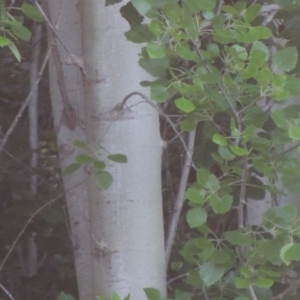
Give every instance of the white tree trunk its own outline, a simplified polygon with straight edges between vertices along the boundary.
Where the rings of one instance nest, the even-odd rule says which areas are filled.
[[[53,56],[49,62],[50,78],[50,88],[54,123],[57,135],[57,145],[62,169],[75,162],[75,156],[82,151],[72,145],[74,140],[81,140],[85,142],[85,132],[84,125],[85,111],[82,80],[78,67],[64,64],[69,55],[56,40],[64,74],[64,78],[70,103],[77,115],[76,127],[74,130],[69,128],[64,120],[63,113],[64,107],[61,93],[57,82],[63,80],[58,75]],[[66,195],[71,232],[71,236],[74,252],[74,256],[78,287],[80,300],[92,300],[92,282],[91,261],[90,238],[87,223],[88,205],[86,189],[86,175],[83,168],[64,178],[64,184]],[[66,1],[56,0],[49,0],[48,2],[51,18],[54,25],[60,19],[57,32],[60,38],[73,53],[79,56],[81,55],[81,37],[80,16],[77,7],[77,0],[70,0]]]
[[[159,132],[159,118],[156,110],[138,96],[130,98],[122,111],[114,109],[129,92],[138,91],[148,94],[148,90],[140,87],[139,82],[150,77],[138,66],[138,57],[141,47],[126,40],[124,34],[130,27],[120,14],[120,5],[104,6],[105,0],[82,0],[83,56],[88,77],[102,82],[86,81],[85,95],[87,106],[87,142],[95,151],[98,158],[106,162],[108,171],[112,174],[114,181],[111,187],[105,191],[98,187],[92,178],[89,182],[90,220],[90,230],[95,240],[92,242],[93,254],[92,263],[93,267],[94,297],[101,295],[108,297],[112,291],[116,291],[123,297],[130,293],[132,300],[141,300],[146,298],[142,289],[146,287],[159,288],[164,298],[166,294],[165,267],[161,186],[161,166],[162,142]],[[112,163],[106,159],[107,154],[123,153],[129,159],[127,164]]]

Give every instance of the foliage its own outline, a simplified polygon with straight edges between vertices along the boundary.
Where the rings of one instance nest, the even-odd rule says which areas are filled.
[[[73,145],[94,154],[95,155],[84,154],[80,154],[76,156],[76,162],[71,164],[65,168],[62,174],[64,176],[70,175],[80,168],[83,165],[87,167],[87,172],[90,173],[94,170],[93,177],[100,188],[107,189],[110,187],[113,182],[113,178],[111,174],[105,170],[106,165],[104,161],[99,160],[96,158],[97,156],[91,148],[82,141],[74,140]],[[127,157],[122,154],[111,154],[107,156],[108,160],[119,163],[127,163]]]
[[[4,0],[0,0],[0,47],[7,46],[14,55],[19,62],[21,60],[21,56],[17,47],[16,46],[15,41],[19,39],[26,41],[29,41],[31,37],[31,32],[27,27],[23,25],[24,18],[21,14],[17,15],[11,15],[10,10],[18,9],[14,7],[9,7],[9,10],[6,6],[8,1]],[[40,12],[36,7],[32,5],[27,3],[23,3],[19,8],[25,16],[34,21],[42,22],[43,18]]]
[[[219,0],[133,0],[121,8],[121,14],[132,26],[126,34],[127,39],[135,43],[145,43],[139,63],[150,74],[155,77],[154,82],[142,81],[141,85],[150,87],[152,99],[159,103],[169,102],[172,112],[176,111],[181,131],[187,134],[197,128],[197,140],[193,159],[196,167],[191,173],[189,185],[186,191],[185,219],[178,231],[177,249],[182,248],[173,255],[169,273],[175,279],[170,281],[171,296],[177,300],[203,298],[249,300],[247,289],[253,289],[258,299],[270,299],[283,292],[299,277],[300,245],[300,222],[296,208],[292,205],[276,206],[280,198],[289,192],[299,195],[300,161],[300,105],[293,103],[293,97],[299,95],[300,89],[298,51],[300,1],[264,1],[269,4],[278,4],[281,9],[274,18],[283,21],[284,30],[270,22],[264,23],[269,15],[261,15],[262,0],[251,6],[252,1],[225,1],[219,12],[217,8]],[[14,42],[19,39],[29,41],[31,34],[23,22],[23,17],[12,15],[4,0],[0,0],[1,47],[7,46],[19,61],[21,56]],[[107,190],[114,180],[106,170],[104,161],[98,160],[89,146],[80,141],[75,141],[73,145],[87,151],[77,156],[74,163],[64,170],[64,175],[70,174],[83,166],[92,173],[99,186]],[[246,197],[262,202],[268,195],[274,203],[273,207],[263,215],[263,223],[259,226],[250,226],[244,219]],[[26,3],[21,6],[21,13],[35,21],[43,20],[37,9]],[[149,300],[161,300],[161,295],[155,289],[147,288],[145,292]],[[121,154],[109,154],[106,158],[114,162],[127,163],[126,157]],[[57,223],[62,223],[61,210],[54,210]],[[71,295],[62,292],[58,299],[75,299]],[[28,215],[36,208],[28,206],[26,211],[21,207],[22,213]],[[107,0],[106,5],[117,4],[121,0]],[[119,296],[113,292],[110,299],[119,300]],[[273,107],[271,111],[262,106],[271,103]],[[176,168],[174,172],[178,171],[178,159],[174,157]],[[144,16],[150,20],[148,24],[142,23]],[[299,293],[294,297],[285,296],[285,299],[297,299]]]
[[[253,5],[250,1],[228,1],[217,11],[218,1],[209,0],[163,0],[159,1],[145,0],[132,0],[123,14],[132,28],[126,33],[126,38],[135,43],[146,43],[139,61],[141,67],[156,78],[151,82],[141,82],[145,86],[150,86],[152,99],[158,103],[171,102],[180,114],[181,131],[190,132],[196,128],[199,133],[198,144],[210,142],[209,154],[194,157],[196,180],[191,182],[186,192],[189,207],[186,213],[186,221],[190,228],[189,239],[185,238],[183,249],[170,266],[178,265],[176,270],[186,274],[180,284],[187,292],[193,291],[193,299],[204,293],[211,299],[249,299],[247,289],[254,291],[258,299],[269,299],[288,287],[281,283],[286,275],[296,273],[300,258],[299,252],[300,222],[296,208],[290,205],[281,207],[275,205],[263,217],[263,223],[258,227],[247,225],[243,215],[246,211],[245,197],[261,201],[268,195],[274,203],[287,192],[299,194],[300,163],[298,158],[300,134],[300,106],[293,104],[292,99],[300,93],[300,81],[297,75],[299,69],[297,40],[291,38],[299,21],[300,2],[296,1],[289,5],[284,1],[275,1],[282,9],[277,15],[289,25],[282,34],[279,28],[260,14],[263,7],[259,2]],[[150,20],[148,24],[134,21],[137,12]],[[271,113],[263,107],[265,103],[273,103]],[[282,182],[285,190],[278,188]]]

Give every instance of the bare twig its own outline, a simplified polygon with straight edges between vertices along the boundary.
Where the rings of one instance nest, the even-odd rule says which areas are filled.
[[[34,3],[37,7],[41,13],[44,18],[45,21],[48,27],[50,28],[54,35],[69,55],[73,54],[72,53],[56,32],[56,30],[50,21],[47,15],[44,11],[40,5],[37,1],[38,0],[33,0]]]
[[[243,159],[243,171],[241,181],[241,185],[239,201],[238,208],[238,227],[243,230],[244,228],[244,206],[246,202],[246,191],[248,175],[248,157],[245,155]]]
[[[283,298],[294,290],[294,289],[299,287],[300,285],[300,279],[293,282],[293,283],[289,285],[289,287],[282,292],[275,296],[270,299],[271,300],[278,300],[285,299]]]
[[[30,101],[37,88],[42,76],[44,70],[49,59],[49,58],[51,51],[51,45],[50,45],[45,56],[41,67],[36,80],[32,88],[27,97],[24,101],[22,105],[14,119],[12,123],[3,137],[0,142],[0,153],[2,152],[3,148],[16,125],[20,119],[23,113]]]
[[[39,146],[38,137],[38,91],[36,88],[35,91],[32,95],[32,99],[29,104],[28,112],[29,118],[29,139],[30,149],[32,152],[31,158],[30,167],[34,169],[38,167],[38,144]],[[30,76],[30,83],[31,89],[33,88],[37,78],[40,60],[41,52],[41,44],[42,28],[42,24],[35,24],[33,28],[33,39],[32,43],[33,45],[31,61]],[[31,179],[30,186],[32,195],[36,195],[38,184],[38,178],[37,174],[32,174]]]
[[[278,12],[281,8],[279,5],[275,4],[272,4],[268,5],[263,5],[261,8],[260,13],[261,15],[272,14]],[[201,26],[201,29],[204,29],[209,27],[213,24],[209,21],[205,21]],[[232,19],[232,15],[228,14],[227,13],[226,21],[228,21]],[[240,15],[241,16],[243,16],[246,12],[246,10],[243,10]]]
[[[88,74],[84,65],[83,59],[79,57],[73,53],[71,51],[58,35],[56,30],[55,27],[58,27],[52,24],[44,10],[42,8],[37,1],[38,0],[33,0],[35,4],[40,11],[43,16],[48,27],[52,33],[59,42],[63,47],[68,54],[69,56],[67,60],[66,59],[66,64],[70,65],[74,65],[78,67],[79,67],[80,70],[83,77],[87,83],[99,83],[103,81],[104,79],[93,78]],[[58,57],[58,51],[54,51],[57,52],[55,55],[57,60]],[[60,60],[59,58],[59,63],[61,63]],[[52,49],[54,50],[56,46]],[[57,69],[57,65],[56,63],[56,67]]]
[[[258,300],[254,290],[251,284],[247,289],[248,291],[249,296],[251,300]]]
[[[179,220],[185,199],[185,193],[187,185],[189,173],[191,168],[192,162],[191,158],[193,153],[194,147],[195,142],[196,130],[189,133],[188,147],[187,145],[188,151],[185,155],[185,160],[183,165],[179,187],[174,205],[170,222],[167,234],[165,250],[166,262],[168,266],[171,254],[174,243]]]
[[[135,95],[139,95],[142,99],[144,99],[146,103],[150,104],[154,109],[156,109],[159,114],[166,120],[182,143],[183,146],[187,154],[191,160],[192,166],[195,168],[194,164],[192,160],[192,155],[189,150],[183,138],[172,121],[166,113],[158,106],[153,103],[147,96],[140,92],[136,91],[129,93],[128,95],[123,98],[123,100],[112,109],[111,112],[120,112],[124,109],[125,105],[130,98]]]
[[[18,242],[21,237],[24,233],[26,229],[31,222],[42,210],[56,202],[62,195],[63,197],[63,193],[43,205],[32,214],[32,215],[27,221],[24,225],[22,229],[14,241],[5,257],[2,262],[0,266],[0,274],[7,260]]]
[[[32,215],[26,222],[16,238],[12,244],[8,252],[2,261],[1,265],[0,266],[0,274],[5,264],[12,252],[16,246],[21,237],[24,233],[26,229],[33,219],[43,210],[47,207],[53,204],[64,195],[64,194],[69,192],[75,188],[83,183],[83,182],[77,184],[76,185],[68,190],[64,193],[62,193],[56,197],[52,199],[43,205],[35,211]]]
[[[11,300],[15,300],[15,299],[9,291],[0,283],[0,287]]]

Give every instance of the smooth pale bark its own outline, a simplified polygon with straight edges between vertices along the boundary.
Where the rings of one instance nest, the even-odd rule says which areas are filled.
[[[129,25],[120,15],[120,5],[105,7],[105,0],[81,0],[82,15],[83,57],[89,78],[102,81],[97,83],[87,80],[85,90],[87,109],[87,142],[95,151],[97,158],[106,161],[108,171],[112,174],[114,181],[111,187],[105,191],[98,187],[92,177],[89,182],[90,220],[90,229],[94,239],[92,243],[93,253],[93,278],[94,296],[109,296],[113,290],[123,297],[130,293],[132,300],[142,300],[146,298],[142,288],[149,287],[157,288],[165,296],[166,290],[161,185],[161,165],[162,143],[159,131],[159,120],[157,112],[149,103],[145,103],[138,95],[130,98],[122,111],[113,108],[129,93],[135,91],[149,93],[149,89],[143,89],[138,82],[151,79],[138,65],[138,57],[141,47],[126,40],[124,32],[129,30]],[[123,165],[106,160],[107,154],[121,153],[127,156],[129,162]]]
[[[83,151],[71,145],[75,139],[85,141],[85,130],[84,125],[85,111],[82,80],[80,70],[75,66],[66,65],[65,61],[69,56],[57,41],[58,48],[64,73],[64,77],[70,102],[76,112],[78,120],[75,130],[69,129],[66,125],[62,118],[63,110],[63,103],[60,91],[57,82],[58,80],[56,67],[52,57],[49,63],[50,77],[50,90],[54,123],[57,135],[57,145],[62,169],[75,162],[75,156]],[[74,256],[78,287],[80,300],[92,300],[92,282],[91,263],[90,236],[87,224],[88,205],[86,189],[86,174],[82,168],[74,173],[64,178],[64,184],[69,217],[69,221],[71,229],[71,236],[74,252]],[[81,37],[80,16],[77,7],[77,0],[69,0],[65,1],[57,0],[48,0],[49,10],[53,24],[60,18],[59,24],[57,32],[62,41],[67,45],[71,52],[79,56],[81,55]]]

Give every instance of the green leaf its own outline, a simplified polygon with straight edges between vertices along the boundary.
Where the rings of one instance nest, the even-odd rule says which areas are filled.
[[[238,34],[237,39],[238,42],[245,43],[253,43],[261,39],[267,39],[271,37],[272,35],[272,33],[270,29],[266,27],[262,26],[253,26],[255,27],[250,27],[249,31]]]
[[[251,283],[248,279],[243,278],[239,277],[238,276],[235,280],[235,282],[236,288],[241,289],[248,288]]]
[[[284,72],[288,72],[294,69],[295,68],[298,61],[298,54],[297,49],[294,45],[293,47],[286,47],[276,52],[272,58],[272,63],[275,70],[279,70]]]
[[[292,261],[286,258],[287,254],[286,256],[288,250],[292,248],[294,244],[292,243],[288,244],[286,244],[280,251],[280,257],[283,262],[287,265],[289,265],[291,262]]]
[[[221,198],[216,194],[214,194],[209,197],[209,202],[215,213],[219,214],[223,214],[229,211],[233,202],[233,197],[230,195],[225,195]]]
[[[191,201],[195,203],[196,203],[200,204],[204,202],[205,198],[205,190],[201,189],[200,190],[192,187],[191,187],[187,189],[186,194],[186,198]]]
[[[169,66],[169,58],[165,57],[163,58],[158,59],[148,58],[141,58],[139,61],[140,66],[144,69],[151,75],[155,77],[158,77],[162,75]]]
[[[193,61],[198,62],[199,60],[199,58],[196,52],[192,51],[188,45],[180,45],[176,50],[176,55],[178,55],[182,58],[184,59]]]
[[[195,228],[202,225],[206,222],[207,218],[207,213],[204,209],[200,208],[193,208],[189,210],[186,217],[188,223],[190,227],[191,228]]]
[[[126,163],[128,162],[127,157],[126,155],[120,154],[111,154],[113,155],[108,155],[107,158],[112,161],[119,163]]]
[[[150,58],[162,58],[166,55],[164,47],[156,43],[152,42],[153,43],[148,43],[146,47],[148,53]]]
[[[113,178],[111,174],[109,172],[102,170],[100,171],[98,171],[94,176],[94,178],[99,187],[104,188],[102,189],[106,190],[110,187],[113,182]]]
[[[31,32],[24,26],[19,22],[15,21],[10,25],[11,29],[15,36],[16,36],[23,40],[28,41],[30,40],[31,36]]]
[[[99,170],[103,170],[106,166],[106,164],[102,161],[98,160],[94,160],[94,163],[93,161],[95,169]]]
[[[111,300],[122,300],[118,294],[117,293],[113,291],[111,294]]]
[[[280,257],[285,264],[288,265],[293,261],[299,261],[300,259],[300,244],[298,243],[290,243],[286,245],[280,250]]]
[[[300,126],[291,126],[288,131],[289,137],[292,139],[296,140],[300,140]]]
[[[144,0],[133,0],[131,1],[133,5],[139,13],[140,15],[145,16],[147,13],[152,7],[152,5],[146,1]]]
[[[216,55],[216,57],[219,56],[220,52],[220,49],[218,45],[216,44],[208,44],[207,47],[207,51],[209,51],[210,55],[211,53],[214,58]]]
[[[287,120],[282,110],[274,110],[271,112],[271,116],[273,120],[277,126],[277,127],[281,128],[285,128],[287,123]]]
[[[0,37],[0,47],[3,47],[8,45],[10,41],[8,38],[1,36]]]
[[[238,16],[239,14],[239,13],[233,6],[229,5],[224,5],[221,7],[222,11],[224,11],[226,13],[231,14],[233,16]]]
[[[73,143],[73,145],[79,148],[87,150],[88,149],[90,148],[87,146],[87,144],[80,140],[74,140]]]
[[[262,288],[268,288],[273,287],[271,286],[275,283],[274,282],[272,279],[266,278],[261,278],[255,281],[255,285]]]
[[[231,161],[235,159],[235,155],[230,152],[227,148],[219,146],[221,147],[218,148],[218,152],[223,159],[227,161]]]
[[[248,150],[237,146],[230,146],[231,151],[235,154],[241,156],[243,156],[248,154]]]
[[[255,41],[252,46],[250,54],[254,51],[257,50],[259,50],[265,53],[265,61],[269,61],[268,60],[270,56],[270,53],[268,48],[263,42],[259,41]]]
[[[278,225],[284,227],[289,225],[293,223],[297,217],[297,209],[295,206],[291,205],[285,205],[287,206],[279,207],[273,207],[268,210],[264,215],[264,223],[271,226]]]
[[[150,98],[158,103],[162,103],[166,102],[169,98],[170,96],[168,90],[168,88],[160,84],[157,83],[153,85],[152,84],[150,94]]]
[[[71,164],[65,168],[63,172],[62,171],[62,176],[64,177],[73,173],[79,169],[81,165],[82,164],[77,163],[73,163]]]
[[[76,156],[76,159],[77,163],[82,164],[88,164],[93,163],[95,159],[92,157],[88,155],[82,154],[80,154]]]
[[[196,107],[195,106],[192,101],[189,100],[184,98],[179,98],[174,101],[177,108],[178,108],[184,112],[189,113],[195,110]]]
[[[26,16],[30,19],[34,21],[41,22],[44,20],[44,19],[39,9],[31,4],[25,3],[20,6],[22,7],[20,7],[25,16]]]
[[[18,61],[21,61],[21,56],[17,48],[14,43],[10,40],[8,46],[11,51]]]
[[[193,121],[195,120],[187,119],[183,119],[183,120],[180,124],[180,129],[183,131],[190,132],[196,129],[197,127],[197,122]]]
[[[218,134],[214,134],[213,138],[213,142],[215,142],[217,144],[221,146],[227,146],[227,138],[222,135]]]
[[[114,4],[120,3],[124,0],[106,0],[105,2],[105,6],[113,5]]]
[[[175,294],[176,292],[175,297],[175,299],[173,300],[192,300],[193,294],[194,293],[189,293],[185,291],[177,289],[176,288]]]
[[[241,246],[249,246],[253,242],[252,238],[248,235],[245,234],[239,230],[236,230],[232,231],[227,231],[225,234],[225,236],[226,240],[230,242],[231,244]]]
[[[232,31],[219,28],[216,28],[214,32],[214,37],[215,41],[222,43],[227,44],[231,42],[235,39],[236,33],[236,32],[232,30]]]
[[[156,36],[159,36],[164,33],[164,24],[159,20],[152,20],[148,26],[149,30]]]
[[[144,291],[148,300],[162,300],[160,292],[157,289],[153,288],[144,288]]]
[[[236,255],[234,251],[230,249],[226,248],[218,248],[220,249],[215,249],[210,257],[210,259],[213,263],[220,264],[227,264],[232,261],[234,264],[235,258],[236,260]]]
[[[194,13],[201,11],[213,10],[214,9],[216,4],[216,0],[183,0],[182,2]]]
[[[246,143],[252,139],[250,138],[252,138],[255,131],[256,127],[252,125],[250,125],[246,127],[243,133],[243,143]]]
[[[261,9],[261,5],[257,4],[252,4],[254,5],[250,5],[247,9],[245,14],[244,17],[245,22],[251,23],[258,15]]]
[[[245,47],[243,47],[239,45],[233,45],[233,47],[232,45],[230,49],[229,47],[230,54],[231,52],[233,56],[234,54],[234,57],[237,57],[243,60],[243,61],[247,59],[248,55],[248,53]]]
[[[65,292],[61,292],[57,298],[57,300],[75,300],[75,299],[72,295],[64,293]]]
[[[132,29],[128,30],[130,31],[125,32],[125,37],[130,41],[137,44],[142,43],[149,42],[153,40],[154,40],[155,37],[153,33],[151,32],[146,24],[142,24]]]
[[[205,187],[211,191],[211,192],[215,192],[216,191],[220,188],[220,183],[218,179],[214,174],[210,174],[209,177],[208,181]]]
[[[225,272],[225,267],[218,265],[215,264],[211,262],[207,262],[201,265],[199,273],[205,285],[208,287],[212,285],[217,281],[220,279],[221,279]]]
[[[201,168],[197,170],[197,183],[202,187],[206,186],[207,183],[209,178],[209,173],[206,169],[202,168]]]
[[[127,4],[121,7],[120,11],[122,16],[130,25],[131,29],[134,29],[141,25],[142,22],[144,18],[140,15],[136,9],[132,4],[132,2],[128,2]]]

